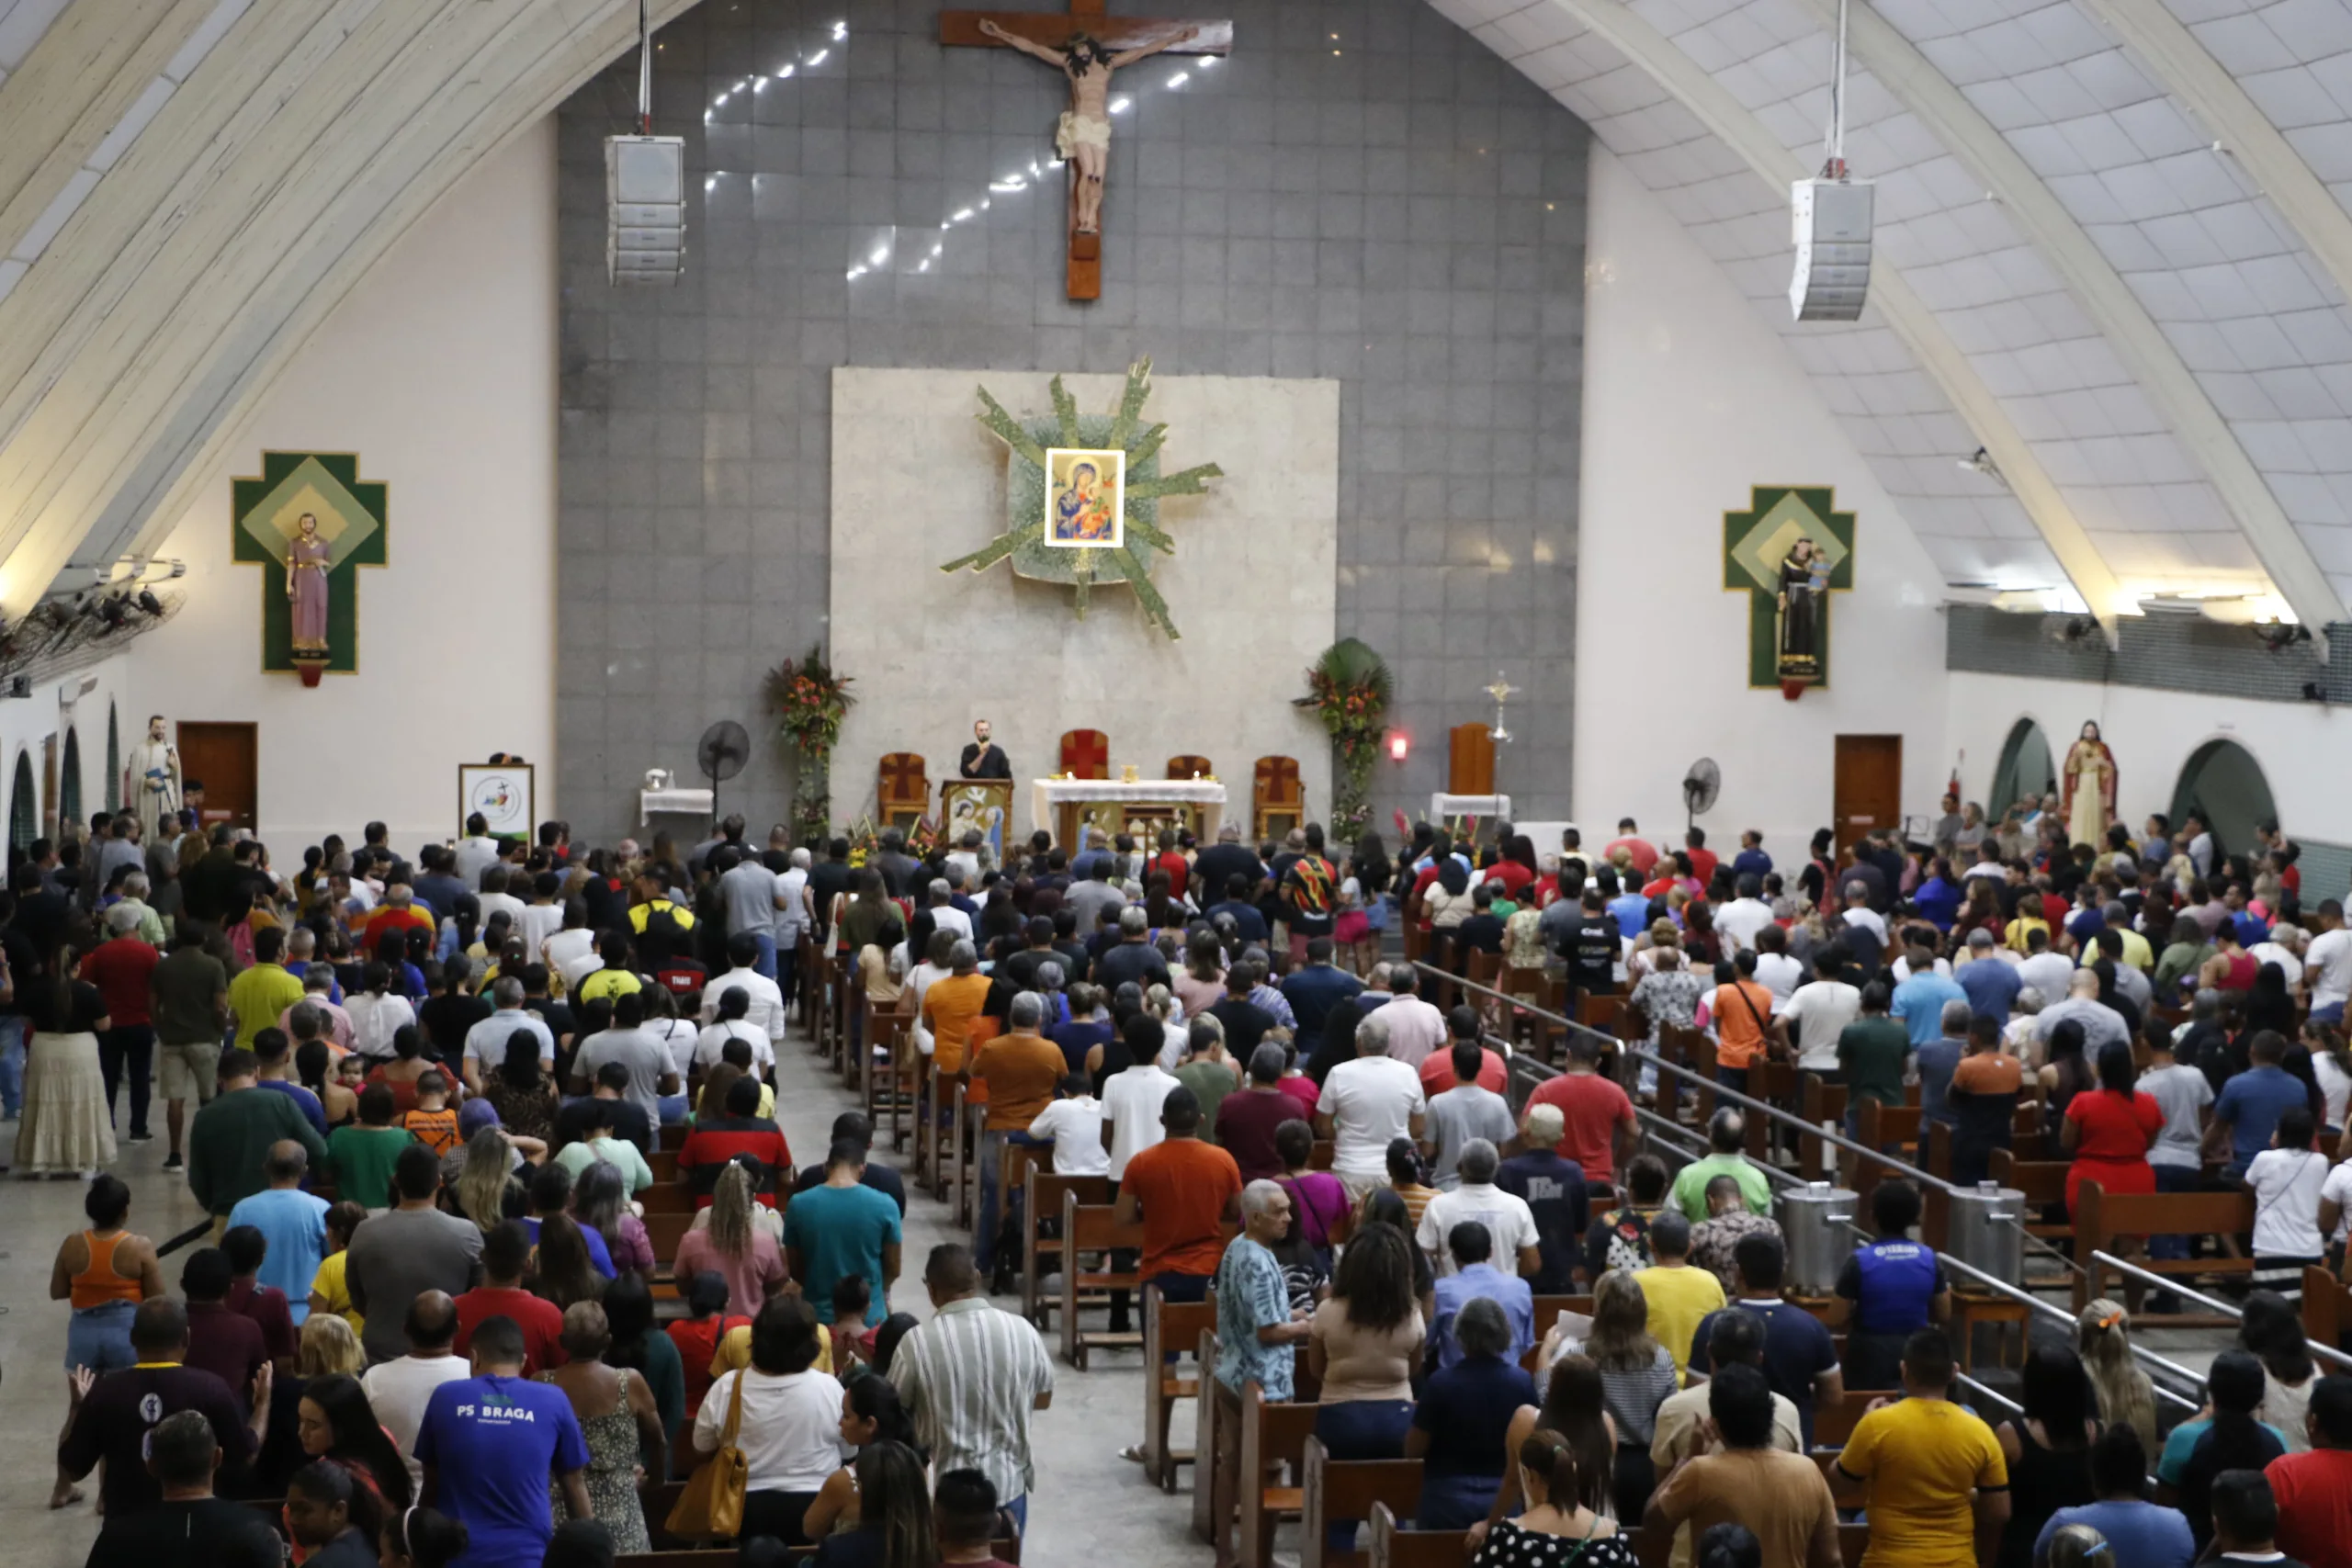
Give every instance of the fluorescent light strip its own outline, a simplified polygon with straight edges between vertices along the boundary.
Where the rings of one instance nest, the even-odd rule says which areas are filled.
[[[254,0],[220,0],[214,9],[164,67],[164,74],[175,85],[185,83],[197,68],[250,6]]]
[[[14,4],[0,4],[0,75],[17,70],[26,59],[70,0],[14,0]]]

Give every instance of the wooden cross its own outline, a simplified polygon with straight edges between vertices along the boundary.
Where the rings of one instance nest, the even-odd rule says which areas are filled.
[[[1114,53],[1159,46],[1169,52],[1223,56],[1230,52],[1233,28],[1230,20],[1165,20],[1106,16],[1104,0],[1070,0],[1069,12],[945,11],[940,15],[941,42],[948,46],[1002,48],[1010,45],[981,28],[984,21],[1016,38],[1048,49],[1060,50],[1075,33],[1088,34]],[[1074,184],[1081,177],[1076,161],[1067,164],[1074,193],[1066,220],[1067,297],[1076,300],[1100,298],[1101,232],[1080,232]],[[1165,40],[1190,28],[1193,36],[1171,44]]]

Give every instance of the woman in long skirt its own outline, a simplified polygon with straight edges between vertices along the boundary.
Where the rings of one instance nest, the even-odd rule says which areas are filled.
[[[22,1117],[16,1147],[15,1168],[20,1176],[87,1174],[104,1167],[116,1156],[117,1147],[98,1051],[97,1032],[110,1027],[97,987],[75,977],[80,956],[68,948],[60,953],[56,974],[25,977],[18,982],[17,998],[30,1028]]]

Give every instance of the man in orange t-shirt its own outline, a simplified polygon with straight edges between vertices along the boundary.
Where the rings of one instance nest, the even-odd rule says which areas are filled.
[[[1710,1019],[1717,1031],[1716,1081],[1741,1093],[1747,1092],[1748,1069],[1766,1055],[1768,1047],[1776,1046],[1784,1055],[1790,1047],[1785,1021],[1772,1016],[1773,993],[1755,978],[1758,960],[1754,951],[1743,949],[1734,957],[1735,979],[1713,991],[1708,1002]]]
[[[1007,1142],[1035,1143],[1025,1129],[1052,1100],[1069,1064],[1060,1047],[1039,1033],[1044,1019],[1044,998],[1036,992],[1023,991],[1012,998],[1006,1018],[1007,1032],[979,1043],[962,1075],[964,1081],[978,1080],[988,1089],[982,1145],[978,1154],[979,1200],[977,1207],[973,1247],[976,1269],[992,1277],[992,1286],[1010,1290],[1017,1247],[998,1250],[1000,1196]],[[1016,1189],[1003,1203],[1010,1235],[1019,1235],[1021,1193]]]
[[[1224,1253],[1226,1224],[1238,1222],[1243,1182],[1232,1155],[1198,1139],[1202,1111],[1192,1090],[1179,1086],[1163,1100],[1160,1116],[1167,1135],[1161,1143],[1134,1155],[1121,1181],[1114,1218],[1123,1226],[1141,1218],[1145,1242],[1139,1275],[1147,1288],[1157,1285],[1166,1302],[1203,1302]]]
[[[921,1018],[934,1040],[933,1061],[944,1075],[956,1075],[963,1070],[972,1022],[980,1016],[989,997],[991,984],[988,976],[979,973],[977,951],[968,941],[957,941],[953,949],[950,976],[933,982],[925,993]]]

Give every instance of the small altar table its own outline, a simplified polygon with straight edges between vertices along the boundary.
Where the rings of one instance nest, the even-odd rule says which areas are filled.
[[[1190,828],[1204,842],[1215,838],[1228,795],[1225,784],[1214,779],[1151,780],[1088,780],[1046,778],[1033,780],[1033,822],[1052,831],[1057,843],[1074,852],[1082,846],[1083,830],[1100,827],[1108,836],[1121,832],[1155,833],[1163,827]]]

